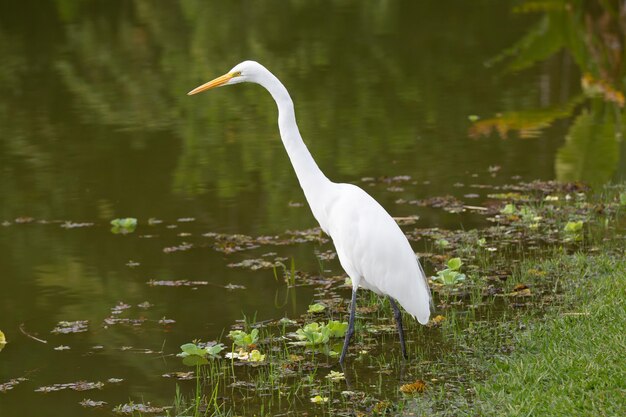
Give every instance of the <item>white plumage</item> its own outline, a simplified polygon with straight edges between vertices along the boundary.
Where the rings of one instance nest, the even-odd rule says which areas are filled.
[[[243,61],[226,74],[200,86],[187,94],[195,94],[211,88],[243,82],[251,82],[259,84],[268,90],[276,102],[279,114],[278,121],[281,138],[313,214],[323,231],[332,237],[341,265],[352,280],[353,290],[349,327],[345,340],[340,362],[343,363],[353,331],[357,287],[363,287],[381,295],[389,296],[398,326],[403,353],[406,357],[401,316],[394,299],[422,324],[427,324],[430,314],[430,293],[427,281],[419,262],[405,236],[397,224],[381,205],[363,190],[355,185],[331,182],[318,167],[301,138],[296,122],[293,102],[285,87],[273,74],[260,64],[253,61]]]

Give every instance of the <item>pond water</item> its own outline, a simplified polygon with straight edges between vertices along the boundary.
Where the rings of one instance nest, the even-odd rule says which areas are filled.
[[[167,356],[192,339],[216,340],[245,315],[260,320],[299,316],[315,298],[313,287],[298,287],[286,305],[274,301],[285,296],[285,283],[275,280],[272,268],[253,271],[227,265],[263,255],[293,259],[298,270],[341,274],[336,259],[320,264],[315,254],[333,248],[313,243],[265,248],[229,254],[214,250],[210,233],[270,235],[316,227],[278,136],[275,104],[259,86],[239,85],[188,98],[186,92],[248,58],[261,62],[282,80],[294,99],[300,129],[316,161],[330,179],[362,185],[396,217],[419,215],[416,227],[473,228],[486,224],[481,217],[395,202],[444,195],[462,196],[479,192],[469,184],[505,184],[513,181],[541,179],[578,180],[599,184],[624,177],[624,146],[614,139],[624,125],[618,122],[595,143],[572,144],[581,128],[602,126],[580,116],[610,113],[611,101],[580,98],[582,70],[578,61],[559,49],[536,65],[514,67],[496,58],[526,35],[541,16],[513,13],[509,2],[352,1],[313,2],[291,1],[246,2],[72,1],[41,2],[30,0],[0,4],[0,254],[0,328],[10,342],[0,354],[0,383],[23,376],[29,380],[0,395],[0,415],[92,415],[77,403],[88,396],[118,404],[132,400],[171,404],[175,382],[160,376],[180,367],[180,359]],[[40,386],[79,381],[104,381],[112,377],[125,379],[94,394],[66,391],[45,394],[33,391]],[[88,332],[66,335],[50,333],[60,321],[89,320]],[[136,232],[125,235],[111,233],[109,221],[121,217],[138,218]],[[208,285],[175,288],[147,285],[150,280],[208,281]],[[369,187],[366,178],[410,176],[401,186]],[[139,325],[106,323],[111,316],[146,320]],[[504,55],[515,60],[533,52],[518,50]],[[111,310],[122,303],[131,306],[118,316]],[[509,124],[488,123],[500,114]],[[226,289],[230,283],[247,289]]]

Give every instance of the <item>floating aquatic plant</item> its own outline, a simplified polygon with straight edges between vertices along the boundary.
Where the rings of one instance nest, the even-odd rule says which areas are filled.
[[[259,350],[252,350],[250,353],[240,348],[238,352],[229,352],[224,356],[228,359],[237,359],[242,361],[253,362],[263,362],[266,356],[265,354],[261,354]]]
[[[438,271],[436,277],[434,277],[434,281],[440,282],[441,284],[451,286],[462,282],[466,279],[466,275],[459,272],[462,262],[460,258],[451,258],[447,263],[447,268],[441,271]]]
[[[517,210],[515,205],[508,203],[510,204],[506,204],[504,208],[500,210],[500,212],[501,214],[510,215],[516,214]]]
[[[207,364],[208,362],[207,358],[218,358],[221,351],[225,349],[225,347],[222,343],[204,346],[200,346],[195,343],[187,343],[180,346],[182,352],[178,353],[177,356],[183,358],[183,362],[185,365],[192,366]]]
[[[264,361],[266,356],[265,354],[261,354],[260,351],[255,349],[256,350],[252,350],[249,355],[247,360],[250,362],[260,362]]]
[[[251,333],[247,333],[241,330],[233,330],[229,332],[228,337],[232,339],[234,344],[239,347],[247,351],[249,347],[255,345],[258,341],[259,329],[252,329]]]
[[[111,232],[115,234],[126,234],[134,232],[136,228],[137,224],[137,218],[118,218],[110,221],[111,226],[112,224]]]
[[[328,397],[323,397],[319,395],[315,395],[317,396],[311,398],[310,401],[313,403],[319,404],[320,403],[326,403],[330,400],[329,399]]]
[[[332,338],[340,338],[344,336],[347,330],[348,324],[347,322],[342,322],[331,320],[326,324],[321,324],[316,322],[305,325],[304,327],[296,331],[296,337],[307,346],[313,346],[327,343]]]
[[[326,306],[322,304],[318,303],[310,305],[309,305],[307,313],[319,313],[325,310]]]
[[[583,221],[568,221],[565,226],[564,229],[565,232],[574,234],[578,233],[582,230],[583,226]]]

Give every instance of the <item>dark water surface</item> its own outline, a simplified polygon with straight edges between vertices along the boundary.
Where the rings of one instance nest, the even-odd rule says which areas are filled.
[[[317,226],[305,202],[277,133],[275,104],[259,86],[239,85],[188,98],[186,92],[248,58],[262,62],[282,80],[294,98],[301,133],[322,170],[333,180],[362,184],[362,177],[411,176],[402,189],[366,188],[395,216],[420,215],[417,227],[472,228],[483,222],[469,214],[458,215],[394,202],[450,194],[460,197],[477,191],[468,184],[504,184],[515,180],[551,179],[604,181],[617,177],[624,164],[618,149],[600,178],[585,178],[585,170],[566,170],[557,162],[573,119],[581,110],[549,122],[526,139],[488,135],[473,139],[471,116],[493,117],[496,113],[557,107],[579,94],[581,71],[565,53],[557,53],[540,64],[518,72],[488,62],[525,35],[537,16],[511,13],[512,4],[500,1],[382,1],[378,2],[330,1],[207,2],[203,1],[1,1],[0,5],[0,223],[0,328],[10,342],[0,354],[0,384],[18,376],[30,379],[0,396],[0,415],[93,415],[77,404],[84,398],[103,399],[114,405],[132,400],[171,404],[175,382],[160,375],[180,368],[180,359],[143,353],[143,349],[176,353],[179,345],[196,338],[216,339],[245,314],[261,320],[301,314],[313,299],[313,288],[298,288],[296,300],[277,308],[274,297],[284,295],[284,283],[275,281],[272,270],[250,271],[230,268],[226,265],[272,251],[295,260],[298,269],[316,273],[321,269],[314,253],[331,247],[304,244],[228,255],[212,250],[203,233],[275,234]],[[33,392],[39,386],[78,381],[103,381],[112,377],[126,380],[97,392]],[[122,317],[149,319],[140,326],[116,325],[106,328],[104,321],[120,301],[131,306]],[[54,335],[49,332],[61,321],[89,320],[89,332],[72,335]],[[135,233],[124,236],[109,232],[110,219],[135,216],[140,222]],[[205,280],[212,284],[194,289],[147,286],[149,280]],[[186,241],[196,246],[188,251],[163,251]],[[64,221],[95,223],[91,227],[61,228]],[[246,290],[224,290],[228,283],[246,286]],[[163,317],[177,321],[167,326],[156,322]],[[136,306],[146,300],[154,306],[144,310]],[[335,260],[324,267],[339,271]],[[49,341],[45,345],[23,333]],[[164,221],[150,226],[150,218]],[[53,350],[63,344],[70,350]]]

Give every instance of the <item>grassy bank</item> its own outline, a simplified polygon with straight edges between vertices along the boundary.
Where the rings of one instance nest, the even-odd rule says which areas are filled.
[[[538,268],[528,268],[522,271],[521,278],[530,282],[539,270],[561,286],[563,300],[549,310],[544,318],[528,326],[528,330],[516,333],[513,354],[498,356],[486,370],[487,380],[475,384],[476,396],[473,409],[482,415],[541,416],[609,416],[626,415],[626,261],[622,249],[598,255],[561,255],[545,261]]]

